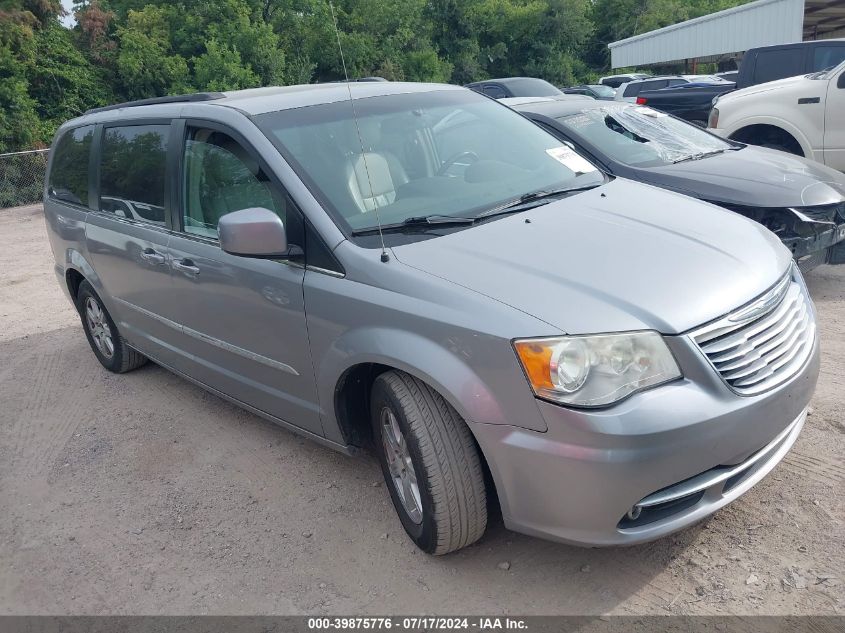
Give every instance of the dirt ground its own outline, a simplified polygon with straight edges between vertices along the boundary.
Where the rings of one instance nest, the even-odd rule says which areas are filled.
[[[402,531],[374,460],[348,458],[297,437],[219,399],[151,364],[123,376],[103,371],[89,349],[77,317],[56,282],[40,206],[0,212],[0,614],[302,614],[306,613],[391,614],[845,614],[845,512],[843,442],[845,435],[845,268],[822,267],[807,277],[819,314],[823,348],[822,375],[807,425],[791,453],[760,485],[706,522],[661,541],[633,548],[593,550],[558,545],[506,531],[495,517],[481,543],[453,555],[434,559],[418,552]]]

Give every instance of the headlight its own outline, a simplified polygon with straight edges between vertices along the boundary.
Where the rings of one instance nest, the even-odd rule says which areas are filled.
[[[538,397],[570,405],[592,407],[610,405],[636,392],[682,377],[681,373],[674,358],[660,335],[654,331],[632,333],[516,340],[513,345],[534,392]]]

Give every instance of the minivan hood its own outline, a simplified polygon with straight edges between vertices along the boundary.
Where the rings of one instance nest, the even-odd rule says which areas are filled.
[[[783,208],[788,207],[804,207],[836,204],[845,199],[845,175],[819,163],[776,150],[749,146],[737,151],[731,151],[698,160],[651,168],[635,168],[638,179],[706,200],[755,207]]]
[[[443,236],[393,248],[394,257],[399,261],[502,302],[551,324],[550,331],[515,333],[515,336],[545,335],[557,332],[576,334],[651,329],[668,334],[680,333],[716,318],[745,303],[773,285],[786,271],[791,260],[788,250],[766,228],[729,211],[664,190],[619,178],[602,187],[498,220]]]

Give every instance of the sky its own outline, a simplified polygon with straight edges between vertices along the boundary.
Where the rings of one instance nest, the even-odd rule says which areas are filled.
[[[75,20],[72,15],[73,5],[73,0],[62,0],[62,4],[65,9],[68,13],[63,19],[62,21],[65,26],[72,26],[75,24]]]

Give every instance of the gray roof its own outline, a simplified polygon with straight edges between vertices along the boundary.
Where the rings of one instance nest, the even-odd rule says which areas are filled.
[[[224,93],[226,97],[209,103],[237,108],[250,115],[333,102],[348,100],[350,89],[354,99],[399,94],[427,92],[438,90],[465,90],[461,87],[445,84],[401,82],[352,82],[348,85],[344,82],[259,88],[228,92]]]
[[[349,99],[350,89],[354,100],[396,94],[419,93],[446,90],[468,90],[462,87],[445,84],[400,82],[352,82],[347,86],[346,82],[329,83],[257,88],[221,93],[216,96],[211,94],[209,99],[194,101],[189,100],[142,104],[121,104],[98,111],[93,111],[63,124],[61,128],[120,119],[137,119],[147,117],[176,117],[181,115],[183,107],[190,106],[196,113],[196,107],[227,107],[252,115],[341,101]]]

